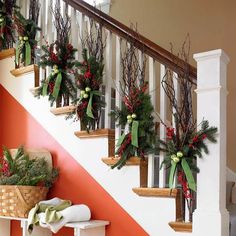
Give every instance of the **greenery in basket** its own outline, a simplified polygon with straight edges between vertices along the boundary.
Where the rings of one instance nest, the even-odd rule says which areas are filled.
[[[4,49],[7,49],[13,47],[13,43],[15,43],[15,24],[13,18],[14,14],[18,8],[16,5],[16,0],[0,0],[0,51]]]
[[[40,186],[51,187],[54,182],[58,176],[58,169],[50,167],[48,163],[44,158],[40,158],[30,159],[28,155],[24,151],[22,146],[18,148],[16,153],[13,157],[8,148],[3,147],[3,152],[4,156],[0,159],[0,185],[13,185],[36,186]]]
[[[35,55],[35,49],[37,45],[36,36],[38,30],[39,32],[40,28],[36,25],[38,24],[38,20],[40,7],[39,0],[31,0],[30,3],[29,14],[29,18],[25,19],[23,15],[18,11],[16,12],[15,17],[15,22],[17,31],[19,36],[18,41],[16,47],[16,58],[15,60],[16,64],[16,68],[23,66],[27,66],[34,63]]]
[[[43,55],[41,56],[41,60],[39,66],[44,68],[49,67],[51,70],[51,72],[47,78],[43,79],[40,87],[38,93],[39,96],[48,96],[51,106],[56,102],[57,107],[62,106],[62,97],[63,99],[63,106],[69,106],[69,98],[75,101],[76,97],[76,89],[74,79],[74,74],[73,70],[75,63],[75,54],[77,50],[69,42],[71,30],[71,21],[67,13],[63,19],[61,12],[60,5],[56,4],[54,9],[51,9],[52,13],[54,17],[54,23],[57,33],[57,40],[49,44],[46,40],[46,45],[42,46]]]

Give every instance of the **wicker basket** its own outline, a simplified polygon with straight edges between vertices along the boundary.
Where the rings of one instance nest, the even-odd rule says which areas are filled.
[[[0,185],[0,216],[21,217],[23,218],[28,217],[29,210],[35,206],[35,204],[44,199],[45,201],[48,190],[49,189],[45,187],[31,186],[23,186],[11,185],[13,186],[7,185]]]

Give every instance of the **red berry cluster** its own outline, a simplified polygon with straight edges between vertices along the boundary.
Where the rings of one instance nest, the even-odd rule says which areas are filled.
[[[191,193],[186,180],[184,177],[184,175],[182,171],[181,170],[178,174],[178,182],[181,184],[184,195],[186,199],[191,199],[192,197]]]
[[[130,145],[131,141],[131,133],[130,133],[126,135],[126,138],[121,145],[118,151],[118,155],[120,155],[120,157],[128,145]]]
[[[174,134],[175,129],[170,127],[167,127],[166,130],[166,136],[168,140],[172,140],[173,139],[175,132]]]

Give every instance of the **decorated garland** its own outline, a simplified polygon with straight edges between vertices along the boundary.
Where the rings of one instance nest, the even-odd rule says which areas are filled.
[[[48,66],[51,68],[51,72],[47,78],[43,80],[39,89],[39,95],[48,96],[52,106],[55,101],[57,101],[57,107],[62,105],[62,97],[64,100],[63,106],[69,105],[69,98],[75,100],[76,95],[76,91],[75,84],[73,80],[74,74],[72,70],[75,64],[75,52],[77,51],[69,42],[69,38],[71,27],[70,20],[67,14],[64,20],[60,12],[60,5],[56,5],[53,12],[54,16],[54,23],[57,30],[57,40],[50,44],[46,41],[46,45],[43,45],[42,48],[44,54],[41,58],[39,65],[44,68]]]
[[[13,43],[15,43],[15,24],[13,19],[14,14],[17,10],[18,8],[16,5],[16,0],[0,0],[0,51],[4,49],[7,49],[13,47]]]
[[[206,140],[214,143],[216,142],[215,135],[217,131],[217,127],[209,127],[209,122],[205,120],[201,122],[201,127],[197,132],[196,129],[186,130],[188,131],[177,136],[176,129],[169,127],[166,128],[167,131],[166,136],[167,137],[166,141],[159,140],[160,145],[158,150],[166,153],[165,158],[163,164],[170,168],[169,181],[169,187],[172,188],[174,187],[174,179],[176,172],[179,179],[183,186],[185,196],[189,196],[188,192],[190,188],[191,190],[196,191],[196,184],[193,176],[193,172],[200,172],[196,164],[197,157],[202,158],[202,152],[208,154],[208,148],[206,144]]]
[[[92,129],[94,130],[99,128],[100,124],[100,119],[102,110],[105,106],[105,102],[103,100],[101,91],[103,80],[104,65],[103,58],[105,46],[105,40],[103,37],[103,33],[102,26],[96,23],[91,19],[89,20],[90,26],[90,30],[85,31],[82,38],[81,36],[83,51],[82,49],[83,62],[76,62],[76,70],[77,88],[80,92],[79,98],[75,100],[76,110],[72,116],[76,116],[80,121],[81,130],[87,130],[87,132]]]
[[[15,16],[15,20],[19,37],[18,40],[16,47],[16,60],[15,58],[16,66],[17,68],[23,66],[27,66],[33,63],[34,63],[35,53],[35,49],[37,45],[36,36],[37,31],[41,30],[40,29],[37,25],[38,24],[38,20],[40,7],[39,0],[31,0],[30,2],[29,15],[29,19],[25,19],[20,12],[17,12]]]
[[[123,73],[121,85],[122,85],[121,92],[121,97],[123,97],[121,109],[116,108],[112,115],[114,115],[119,127],[125,128],[126,126],[125,130],[120,137],[117,143],[117,147],[116,154],[120,156],[120,158],[118,162],[111,167],[113,168],[117,167],[119,169],[123,167],[128,159],[133,156],[137,156],[143,158],[148,154],[154,152],[155,137],[155,133],[153,112],[153,108],[150,97],[146,92],[148,86],[148,82],[144,82],[145,72],[144,74],[145,63],[145,59],[142,66],[140,66],[137,57],[137,52],[132,42],[123,55],[122,60],[122,67]],[[142,75],[139,81],[137,75]]]
[[[208,120],[203,120],[199,126],[200,128],[197,127],[192,107],[192,98],[193,84],[189,78],[189,70],[187,66],[184,74],[174,77],[171,70],[167,69],[164,78],[162,78],[162,87],[164,90],[169,101],[171,114],[173,119],[173,126],[166,125],[166,121],[160,120],[162,125],[164,125],[166,129],[166,139],[163,140],[158,137],[158,143],[157,152],[164,152],[165,157],[161,167],[169,168],[169,187],[174,189],[175,176],[177,176],[177,187],[181,187],[184,199],[186,201],[189,211],[189,221],[192,221],[192,214],[195,204],[195,196],[194,192],[196,191],[195,173],[200,171],[196,164],[197,158],[203,158],[203,153],[208,154],[208,149],[206,141],[214,143],[218,140],[216,140],[217,127],[210,127]],[[184,61],[188,64],[189,52],[189,38],[188,41],[185,41],[179,54]],[[182,216],[184,221],[185,215],[185,202],[182,203]],[[179,95],[176,94],[176,83],[178,85]]]
[[[95,125],[99,125],[100,116],[102,107],[104,107],[104,102],[102,101],[100,89],[102,84],[103,72],[104,65],[102,61],[97,61],[94,56],[88,56],[87,49],[83,49],[83,57],[84,61],[81,63],[77,63],[77,65],[80,70],[80,74],[78,75],[78,79],[77,84],[80,91],[80,96],[77,107],[76,112],[79,119],[80,119],[82,128],[89,130],[90,129],[95,129]]]

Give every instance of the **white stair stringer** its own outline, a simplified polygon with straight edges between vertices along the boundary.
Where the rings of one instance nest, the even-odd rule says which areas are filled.
[[[108,156],[107,138],[86,139],[82,140],[78,139],[73,132],[78,130],[78,123],[67,120],[62,116],[54,116],[50,111],[50,106],[47,98],[38,99],[33,97],[29,90],[30,88],[34,87],[34,82],[33,73],[16,78],[9,73],[14,67],[14,62],[13,57],[0,61],[0,83],[44,128],[91,176],[111,195],[127,213],[133,217],[150,236],[155,236],[159,235],[163,236],[186,235],[186,233],[176,233],[168,226],[168,222],[175,220],[175,199],[155,198],[151,197],[147,198],[143,198],[138,196],[132,192],[132,187],[139,187],[139,168],[136,166],[125,167],[121,170],[110,170],[101,160],[102,157]]]

